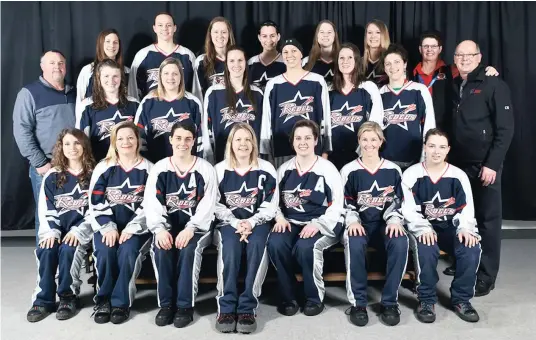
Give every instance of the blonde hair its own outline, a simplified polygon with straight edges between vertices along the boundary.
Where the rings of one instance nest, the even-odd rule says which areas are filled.
[[[384,136],[383,131],[378,123],[377,123],[373,121],[367,121],[360,126],[357,136],[359,141],[361,137],[365,132],[369,132],[370,131],[376,133],[382,142],[384,144],[386,140]]]
[[[225,159],[228,163],[230,167],[235,168],[239,165],[235,154],[232,148],[232,142],[236,133],[240,130],[247,130],[250,134],[252,138],[252,147],[253,149],[250,155],[250,164],[254,166],[258,166],[258,158],[259,152],[257,143],[257,139],[254,131],[250,125],[246,123],[236,123],[232,128],[229,134],[226,145],[225,152]]]
[[[136,150],[137,157],[141,159],[141,152],[140,154],[141,145],[141,141],[139,129],[132,121],[124,121],[115,125],[112,129],[110,136],[110,146],[107,153],[105,160],[108,164],[113,163],[117,163],[119,159],[117,148],[116,149],[118,131],[125,128],[130,128],[134,133],[137,139],[138,144]]]
[[[367,35],[368,27],[372,24],[378,27],[380,31],[380,55],[388,48],[390,44],[390,40],[389,33],[387,26],[380,20],[375,19],[366,24],[364,38],[364,52],[362,62],[365,72],[367,68],[370,56],[370,48],[367,43]],[[379,66],[383,69],[383,68],[380,64]]]
[[[179,59],[171,57],[164,59],[159,68],[158,80],[158,84],[157,88],[153,90],[154,96],[160,100],[164,100],[164,96],[166,95],[166,91],[163,84],[162,79],[162,71],[165,66],[170,65],[176,65],[179,71],[180,75],[180,81],[177,99],[182,99],[185,95],[185,80],[183,68],[182,64]]]

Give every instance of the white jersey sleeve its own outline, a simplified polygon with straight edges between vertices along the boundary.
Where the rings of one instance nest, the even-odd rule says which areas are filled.
[[[199,202],[195,213],[186,224],[186,228],[193,228],[197,231],[205,232],[205,233],[210,231],[211,224],[214,219],[214,208],[216,204],[216,200],[218,189],[218,182],[215,169],[210,163],[198,157],[199,167],[199,171],[205,182],[204,195],[203,197]]]
[[[88,85],[93,74],[93,63],[84,66],[81,70],[77,80],[76,87],[77,96],[76,98],[75,111],[78,111],[80,106],[86,95]]]
[[[422,171],[422,167],[420,163],[410,166],[403,174],[402,179],[402,189],[404,197],[402,204],[402,214],[407,222],[408,230],[417,238],[426,233],[431,232],[435,233],[430,221],[425,218],[421,210],[421,206],[416,204],[412,189],[420,176]]]

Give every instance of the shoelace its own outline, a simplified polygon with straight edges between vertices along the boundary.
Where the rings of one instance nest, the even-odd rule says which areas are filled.
[[[394,305],[392,306],[385,306],[384,309],[387,310],[391,310],[396,311],[400,316],[401,312],[398,305]]]
[[[220,314],[220,316],[218,318],[218,322],[229,321],[235,322],[235,318],[233,314]]]
[[[239,314],[238,317],[239,320],[247,320],[251,321],[255,319],[254,315],[249,313],[245,313],[243,314]]]
[[[366,312],[366,308],[365,307],[350,307],[345,311],[345,315],[349,315],[351,314],[351,310],[354,308],[358,311],[363,310]]]
[[[94,306],[94,308],[92,309],[95,311],[91,314],[90,318],[93,317],[96,313],[98,311],[102,308],[108,303],[106,302],[101,302]]]
[[[469,303],[460,303],[459,306],[460,306],[462,310],[467,311],[472,311],[474,310],[471,304]]]
[[[421,303],[421,310],[429,312],[433,312],[433,305],[426,303]]]

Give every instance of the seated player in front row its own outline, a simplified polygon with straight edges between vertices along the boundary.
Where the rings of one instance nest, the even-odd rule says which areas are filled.
[[[210,229],[214,216],[214,207],[216,202],[217,182],[214,168],[206,161],[191,154],[196,144],[196,135],[197,127],[189,120],[175,123],[172,127],[169,140],[172,146],[173,156],[158,161],[149,175],[144,199],[147,207],[147,226],[154,236],[151,253],[157,284],[158,305],[161,308],[156,317],[155,322],[158,326],[165,326],[173,322],[175,327],[180,328],[185,327],[193,321],[193,309],[198,288],[198,281],[204,247],[210,245],[211,237]]]
[[[92,234],[91,226],[87,216],[88,206],[88,191],[91,175],[94,165],[94,161],[89,140],[82,131],[75,129],[64,129],[60,134],[54,147],[52,163],[53,167],[44,176],[39,197],[38,207],[39,229],[39,245],[35,252],[38,265],[38,273],[37,286],[32,297],[33,307],[27,312],[27,321],[32,322],[37,322],[42,320],[55,310],[55,295],[58,294],[60,301],[56,314],[57,320],[67,320],[75,315],[77,306],[77,297],[80,291],[80,270],[87,251]],[[59,266],[58,286],[56,286],[55,274]]]
[[[215,215],[218,221],[214,235],[214,242],[219,251],[218,262],[218,293],[217,297],[218,311],[216,330],[225,333],[236,331],[243,333],[250,333],[256,330],[256,310],[259,304],[258,300],[268,267],[269,261],[266,251],[266,242],[272,226],[272,221],[276,214],[279,200],[277,185],[277,176],[275,168],[268,162],[258,158],[257,140],[253,129],[248,123],[237,123],[231,129],[225,150],[225,160],[215,165],[219,186]],[[238,296],[237,285],[243,249],[246,253],[247,261],[244,293]]]
[[[364,326],[368,323],[367,306],[367,276],[366,257],[367,245],[371,244],[379,250],[385,249],[387,255],[386,280],[382,295],[381,319],[385,324],[393,326],[400,322],[400,313],[398,307],[398,290],[406,269],[408,254],[408,239],[403,225],[404,221],[400,211],[402,196],[401,180],[402,174],[400,168],[394,163],[379,157],[379,149],[385,141],[381,127],[378,123],[370,121],[363,123],[358,131],[357,137],[362,156],[344,166],[341,171],[341,176],[343,180],[346,213],[345,228],[341,242],[345,247],[347,274],[347,295],[352,306],[350,314],[350,321],[359,326]]]
[[[90,190],[90,211],[94,233],[93,244],[95,264],[97,275],[97,290],[94,322],[102,324],[110,321],[114,324],[120,324],[128,319],[136,291],[135,281],[150,246],[150,236],[146,224],[143,197],[148,174],[153,164],[139,154],[141,145],[139,130],[131,120],[117,124],[112,130],[110,147],[106,158],[97,165],[92,176]]]
[[[481,257],[480,237],[476,226],[472,190],[467,176],[462,170],[444,161],[450,149],[446,134],[438,129],[430,129],[424,139],[425,162],[413,165],[404,172],[402,183],[404,198],[402,210],[410,232],[410,243],[414,254],[417,273],[417,291],[420,304],[417,309],[417,317],[421,322],[432,323],[436,318],[434,306],[437,302],[436,284],[439,280],[436,267],[441,249],[454,256],[457,264],[455,276],[451,286],[451,302],[455,312],[461,319],[470,322],[477,322],[480,317],[469,301],[474,296],[477,270]]]
[[[317,124],[310,120],[301,120],[296,123],[292,131],[290,140],[296,153],[295,157],[284,163],[278,170],[278,178],[281,204],[275,219],[276,223],[268,239],[268,251],[272,262],[277,271],[281,301],[278,310],[282,315],[293,316],[298,310],[295,293],[296,279],[293,265],[296,259],[302,270],[306,301],[303,309],[304,315],[311,316],[320,314],[324,307],[323,302],[325,290],[322,278],[323,264],[323,251],[338,242],[343,226],[344,200],[342,180],[335,166],[327,160],[315,154],[315,149],[320,137],[320,130]]]

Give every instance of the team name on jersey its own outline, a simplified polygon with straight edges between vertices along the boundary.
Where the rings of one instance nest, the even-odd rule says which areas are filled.
[[[96,123],[96,124],[99,128],[99,130],[98,135],[101,136],[100,140],[102,141],[103,140],[110,137],[111,132],[113,128],[116,125],[115,118],[124,119],[127,121],[133,121],[134,117],[129,115],[127,116],[122,116],[121,112],[118,109],[112,118],[103,120]]]
[[[88,197],[87,192],[84,192],[80,198],[76,199],[70,196],[55,196],[55,204],[54,204],[57,209],[61,209],[60,214],[67,211],[76,210],[88,206]]]
[[[344,115],[339,111],[332,111],[331,114],[332,125],[335,126],[339,126],[361,122],[363,119],[363,117],[358,115],[357,116],[354,114],[361,112],[363,108],[362,104],[355,107],[346,115]]]
[[[190,118],[190,113],[179,113],[178,118],[174,119],[176,120],[170,121],[167,119],[162,117],[158,117],[151,120],[151,123],[153,127],[153,132],[155,133],[155,137],[157,137],[164,134],[165,133],[170,133],[172,127],[176,122],[180,122],[186,120]]]
[[[304,204],[308,202],[305,198],[304,200],[303,197],[307,197],[311,195],[312,190],[308,189],[304,190],[302,190],[296,193],[292,193],[284,192],[283,195],[283,199],[284,203],[287,208],[294,208],[299,207]]]
[[[247,105],[243,104],[241,100],[239,100],[236,105],[236,110],[232,110],[230,107],[226,107],[220,110],[221,115],[222,113],[222,118],[220,123],[222,124],[227,121],[225,128],[226,128],[234,123],[246,122],[255,120],[255,115],[251,112],[255,111],[252,105]],[[237,109],[241,106],[241,110]]]
[[[378,197],[374,197],[371,193],[360,192],[358,195],[358,200],[357,204],[368,207],[384,207],[385,203],[392,202],[394,197],[388,196],[389,194],[394,192],[394,186],[388,186]]]
[[[178,194],[170,194],[166,195],[166,205],[168,208],[168,214],[179,210],[192,209],[196,207],[198,202],[196,201],[197,191],[195,188],[188,194],[187,198],[181,199]]]
[[[417,114],[410,114],[409,112],[416,110],[416,104],[411,104],[404,108],[404,110],[397,114],[390,110],[386,110],[384,116],[387,123],[392,124],[398,124],[410,121],[414,121],[417,117]]]
[[[226,198],[226,204],[231,207],[242,208],[246,208],[256,204],[257,200],[258,190],[256,187],[252,193],[245,197],[243,197],[239,194],[234,194],[236,193],[229,194],[227,193],[225,194]]]
[[[279,104],[281,111],[280,117],[287,115],[285,122],[289,119],[293,117],[307,114],[314,111],[312,104],[314,101],[314,96],[307,96],[303,97],[299,91],[293,99],[283,103]],[[303,104],[297,105],[296,103],[296,99],[304,100]]]
[[[123,193],[121,189],[110,188],[106,190],[106,194],[108,199],[111,203],[125,205],[134,203],[138,203],[143,201],[143,193],[145,186],[141,184],[139,187],[132,191],[128,193]]]
[[[451,216],[455,214],[457,209],[453,208],[447,208],[450,206],[454,204],[455,202],[455,198],[451,197],[443,204],[439,207],[436,208],[433,204],[425,204],[425,214],[428,218],[429,219],[438,219],[443,218],[447,216]]]

